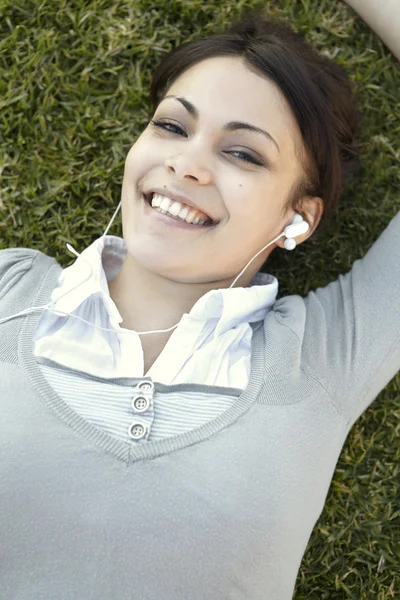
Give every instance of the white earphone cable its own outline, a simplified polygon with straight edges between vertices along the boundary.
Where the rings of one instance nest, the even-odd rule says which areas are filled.
[[[32,308],[25,310],[0,320],[0,324],[11,319],[21,315],[40,310],[48,310],[56,314],[74,317],[100,330],[112,332],[116,334],[127,333],[133,334],[131,330],[118,330],[100,327],[78,316],[71,313],[67,313],[50,307],[57,301],[87,281],[91,277],[93,270],[90,264],[85,260],[91,270],[88,277],[66,292],[58,297],[56,301],[52,301],[46,305]],[[296,213],[291,225],[287,226],[283,232],[268,244],[261,249],[246,265],[235,279],[228,289],[232,288],[237,281],[252,261],[265,249],[283,236],[290,237],[294,237],[306,232],[309,227],[307,223],[303,221],[302,217]],[[179,323],[165,330],[156,330],[144,332],[135,332],[139,335],[144,335],[152,333],[159,333],[171,331],[177,327]],[[106,236],[121,206],[120,202],[109,223],[102,237]],[[69,250],[78,257],[81,255],[68,243],[66,245]]]

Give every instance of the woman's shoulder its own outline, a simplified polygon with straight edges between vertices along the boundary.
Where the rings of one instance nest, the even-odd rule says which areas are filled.
[[[45,272],[51,264],[57,263],[56,259],[46,254],[39,250],[28,248],[17,247],[15,248],[9,248],[0,250],[0,296],[4,294],[7,288],[16,284],[21,278],[25,274],[34,270],[34,277],[40,278],[40,271]]]

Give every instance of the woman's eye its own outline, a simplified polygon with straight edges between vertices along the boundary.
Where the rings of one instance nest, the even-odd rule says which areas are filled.
[[[185,134],[184,130],[174,123],[165,119],[161,119],[157,120],[151,120],[150,123],[152,126],[161,128],[172,133]],[[227,154],[238,155],[243,156],[239,159],[259,166],[263,166],[263,163],[261,162],[253,156],[245,152],[241,151],[234,151],[230,152],[226,152]]]
[[[161,128],[172,133],[186,133],[180,127],[173,123],[169,121],[162,119],[158,119],[160,120],[151,120],[150,122],[153,126]],[[176,131],[169,129],[170,127],[175,129]]]
[[[254,157],[251,155],[245,152],[241,151],[235,151],[227,153],[230,154],[239,154],[243,156],[242,160],[245,160],[246,162],[250,162],[259,166],[262,166],[262,163]]]

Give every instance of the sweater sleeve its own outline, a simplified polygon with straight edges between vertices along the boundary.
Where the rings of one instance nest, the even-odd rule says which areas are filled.
[[[351,426],[355,421],[398,372],[400,368],[400,213],[399,211],[364,256],[354,262],[351,270],[326,286],[310,292],[304,300],[306,312],[302,351],[302,368],[307,371],[324,386]]]
[[[17,283],[26,272],[31,268],[33,261],[37,255],[37,251],[31,249],[19,248],[10,248],[8,249],[0,250],[0,302],[5,299],[7,294]]]

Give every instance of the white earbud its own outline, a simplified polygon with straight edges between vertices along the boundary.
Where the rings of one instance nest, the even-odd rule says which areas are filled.
[[[285,250],[293,250],[296,246],[296,242],[293,238],[297,236],[301,235],[305,233],[309,230],[309,225],[303,218],[299,213],[295,213],[292,223],[285,228],[283,233],[287,239],[285,240],[284,244]]]

